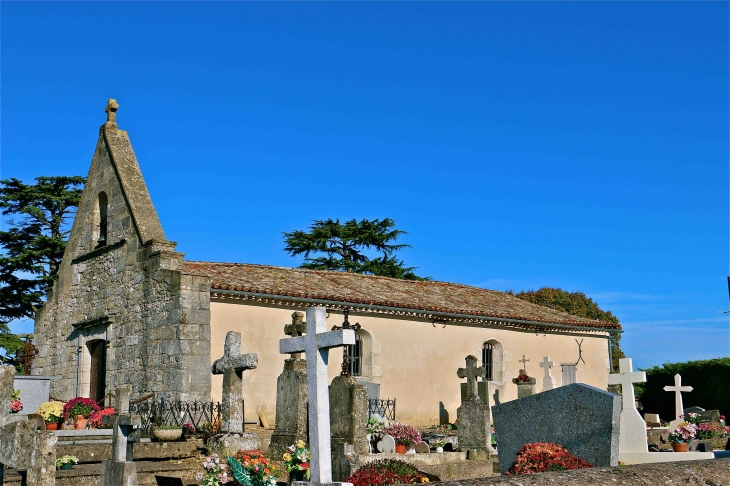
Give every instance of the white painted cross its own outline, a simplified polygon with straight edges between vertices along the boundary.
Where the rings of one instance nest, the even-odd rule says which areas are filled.
[[[280,353],[287,354],[305,352],[308,378],[308,397],[311,479],[312,483],[332,483],[330,421],[328,379],[328,356],[330,348],[355,344],[355,331],[346,329],[326,332],[326,311],[324,307],[311,307],[306,309],[306,335],[280,340]]]
[[[646,376],[645,372],[634,372],[632,366],[632,358],[624,358],[619,360],[619,366],[620,372],[617,374],[610,374],[608,377],[608,384],[615,385],[619,384],[622,385],[622,410],[620,418],[619,449],[619,453],[636,452],[648,452],[647,438],[646,433],[646,424],[637,410],[635,406],[635,397],[633,383],[637,383],[646,382]]]
[[[554,363],[549,356],[545,356],[539,364],[540,368],[544,368],[545,372],[543,379],[543,391],[551,390],[557,388],[557,385],[554,378],[551,373],[551,369]]]
[[[665,386],[664,389],[666,391],[675,391],[675,418],[678,422],[680,419],[680,415],[684,415],[683,406],[683,402],[681,392],[689,392],[693,391],[693,387],[689,386],[681,386],[681,375],[675,374],[674,378],[675,386]]]

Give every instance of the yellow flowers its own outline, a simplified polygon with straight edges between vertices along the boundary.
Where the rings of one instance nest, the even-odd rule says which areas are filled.
[[[288,453],[285,453],[283,457],[284,461],[290,461],[292,457],[291,454],[287,452]]]
[[[296,443],[296,448],[299,449],[306,447],[304,441],[300,440],[299,439]]]
[[[51,401],[42,403],[38,408],[36,412],[37,413],[43,416],[43,417],[46,422],[54,422],[59,420],[63,415],[63,411],[64,403],[56,401]]]
[[[422,483],[429,483],[429,479],[427,477],[423,477],[421,480]]]

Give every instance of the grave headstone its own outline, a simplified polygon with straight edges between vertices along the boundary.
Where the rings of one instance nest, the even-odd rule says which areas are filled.
[[[382,453],[394,453],[396,444],[395,440],[390,434],[385,434],[378,443],[377,446],[378,451]]]
[[[23,414],[33,414],[41,404],[50,400],[50,386],[52,377],[48,376],[30,375],[16,375],[14,379],[14,388],[20,391],[20,397],[24,405]]]
[[[0,366],[0,486],[3,482],[4,470],[5,466],[11,467],[17,470],[25,484],[36,486],[55,486],[56,436],[44,430],[39,430],[36,420],[22,420],[12,421],[9,412],[11,395],[13,391],[15,371],[14,367]]]
[[[293,485],[340,484],[344,485],[350,483],[332,483],[330,419],[327,366],[330,348],[355,344],[355,331],[348,329],[342,329],[327,332],[326,311],[325,307],[309,307],[306,312],[306,322],[307,328],[305,336],[293,337],[280,340],[280,350],[281,354],[305,352],[307,365],[310,457],[311,483],[294,482]]]
[[[571,384],[521,399],[508,402],[492,407],[492,411],[498,443],[500,469],[503,474],[513,465],[520,449],[526,444],[534,442],[550,442],[559,444],[575,455],[584,459],[596,467],[613,466],[618,464],[619,421],[621,405],[621,397],[585,384]]]
[[[577,372],[577,365],[574,363],[562,363],[561,366],[562,371],[562,375],[561,386],[565,386],[571,384],[578,383]]]
[[[542,381],[542,391],[545,391],[557,388],[557,385],[555,379],[552,375],[552,368],[554,364],[549,356],[545,356],[539,364],[540,367],[544,369],[544,373]]]
[[[619,362],[619,373],[608,375],[608,384],[621,385],[622,393],[622,408],[620,420],[620,431],[619,452],[624,453],[648,453],[648,448],[645,423],[635,406],[634,383],[642,383],[646,381],[646,372],[634,372],[631,358],[621,358]]]
[[[489,408],[478,395],[477,378],[485,376],[486,372],[484,368],[477,365],[477,358],[471,355],[466,357],[466,367],[457,370],[457,377],[467,379],[466,387],[467,391],[466,398],[457,410],[457,415],[459,439],[461,450],[474,449],[488,453],[493,451],[491,444],[491,432],[489,412]]]
[[[690,392],[694,389],[689,386],[682,386],[681,381],[681,375],[675,374],[674,378],[675,386],[665,386],[663,390],[675,393],[675,419],[677,422],[681,421],[680,417],[684,412],[682,397],[682,392]]]
[[[212,368],[212,374],[223,374],[223,385],[221,407],[221,432],[208,440],[207,446],[210,451],[224,457],[228,455],[234,455],[239,450],[243,450],[261,448],[261,440],[258,436],[244,432],[243,397],[242,372],[246,370],[255,369],[258,364],[258,357],[255,353],[241,354],[241,333],[230,331],[226,335],[224,347],[224,356],[213,363]]]
[[[101,475],[101,486],[137,486],[138,482],[136,464],[132,461],[128,461],[128,440],[133,431],[141,426],[141,416],[129,414],[129,402],[131,391],[131,385],[117,387],[115,394],[116,401],[115,406],[115,414],[102,417],[102,424],[113,426],[112,450],[111,459],[102,462]]]
[[[421,442],[415,445],[415,452],[418,454],[428,454],[430,453],[430,449],[429,445],[425,442]]]
[[[285,453],[286,448],[300,440],[307,442],[307,402],[308,398],[307,369],[306,361],[301,358],[301,353],[292,353],[290,358],[285,361],[284,368],[277,380],[276,411],[275,428],[269,447],[269,451],[274,458],[278,459]],[[285,334],[294,337],[302,336],[306,330],[302,312],[293,312],[292,317],[292,323],[285,326]]]
[[[330,418],[330,424],[332,455],[332,479],[336,481],[346,479],[351,473],[351,469],[347,454],[369,454],[369,448],[367,436],[368,402],[366,389],[351,376],[341,374],[334,378],[329,388]]]
[[[525,369],[521,369],[518,377],[512,379],[512,382],[517,385],[518,391],[518,399],[524,398],[532,395],[535,393],[535,389],[536,379],[533,377],[529,377]]]
[[[657,427],[661,425],[661,422],[659,414],[645,413],[644,415],[644,419],[647,425],[654,427]]]
[[[685,415],[689,413],[698,413],[706,411],[704,408],[696,406],[692,406],[684,409],[684,413]]]

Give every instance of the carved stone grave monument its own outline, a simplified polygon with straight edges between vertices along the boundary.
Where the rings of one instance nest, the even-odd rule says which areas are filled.
[[[491,431],[489,413],[489,408],[478,395],[477,378],[485,376],[486,371],[483,367],[477,366],[477,357],[470,355],[465,358],[466,367],[457,370],[457,377],[467,379],[467,396],[457,411],[459,439],[459,445],[462,450],[474,449],[488,453],[493,451],[491,444]]]
[[[128,461],[128,440],[133,431],[141,426],[141,416],[129,414],[129,402],[131,391],[131,385],[117,387],[116,392],[115,415],[101,417],[104,425],[113,425],[112,450],[111,459],[102,462],[101,481],[101,486],[137,486],[138,482],[136,464],[132,461]]]

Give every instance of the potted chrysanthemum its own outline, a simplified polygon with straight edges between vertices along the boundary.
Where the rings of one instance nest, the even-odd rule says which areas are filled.
[[[421,433],[417,428],[398,422],[391,422],[389,426],[384,430],[384,434],[392,435],[396,443],[396,453],[405,454],[407,450],[413,447],[418,443],[422,441]]]
[[[64,403],[59,401],[49,401],[41,404],[35,412],[39,414],[43,417],[46,425],[46,430],[59,430],[59,423],[63,416]]]
[[[672,446],[674,452],[686,452],[690,441],[692,441],[697,436],[697,425],[686,422],[681,422],[678,427],[669,431],[668,439]]]

